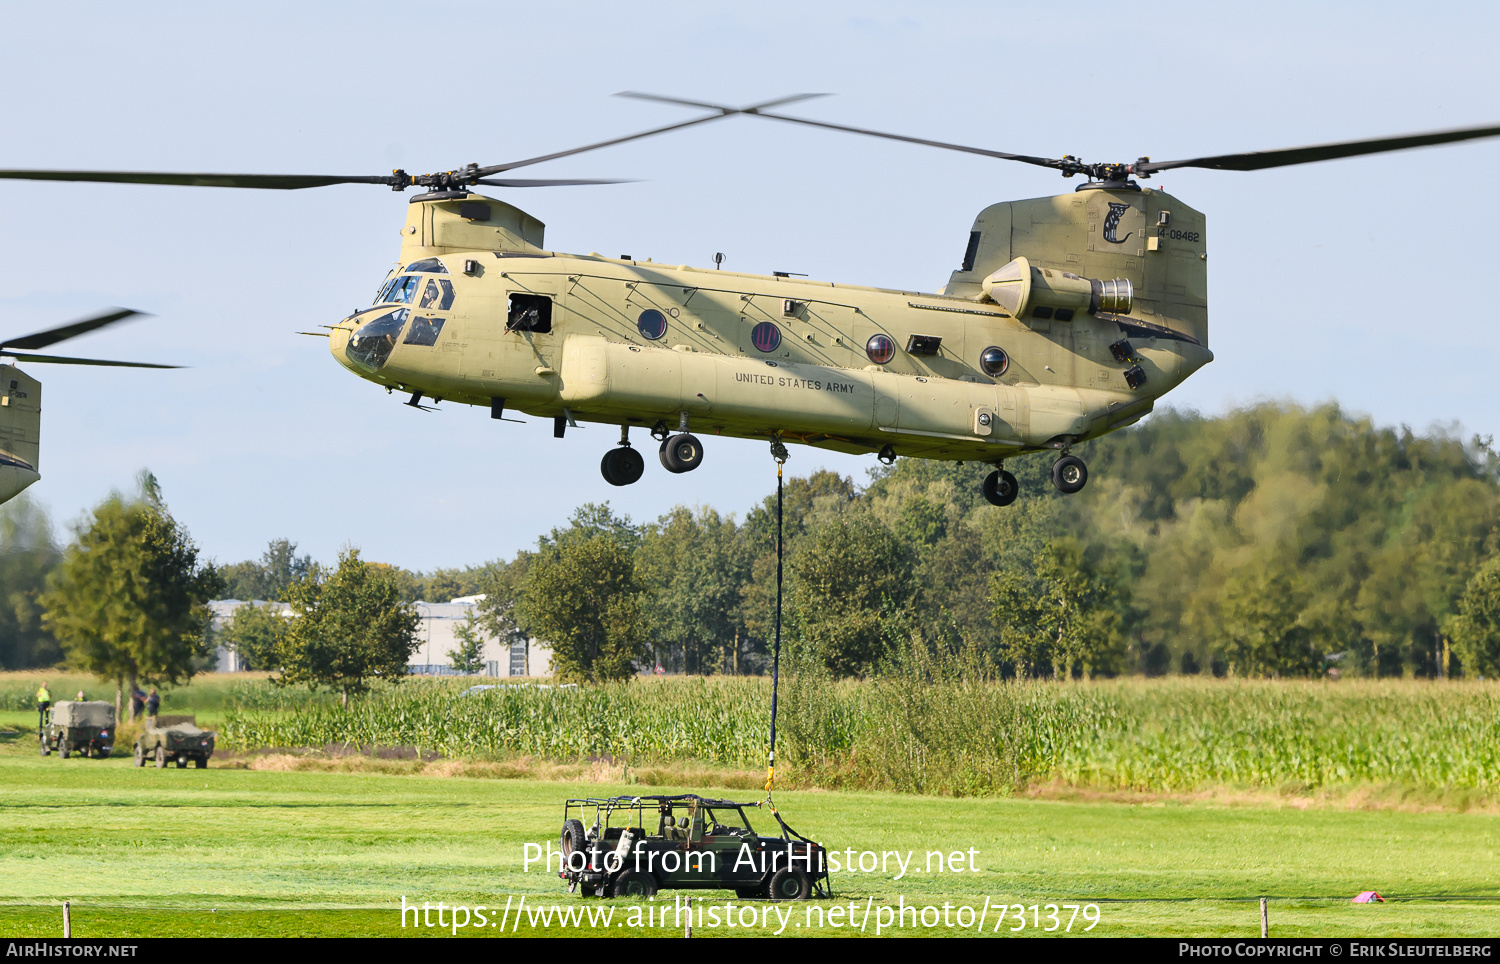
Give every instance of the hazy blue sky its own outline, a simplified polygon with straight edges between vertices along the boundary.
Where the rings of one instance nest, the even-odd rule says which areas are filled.
[[[743,103],[808,90],[836,95],[794,108],[802,115],[1017,152],[1100,160],[1165,159],[1500,121],[1494,4],[865,3],[415,4],[8,4],[1,166],[356,174],[434,170],[527,157],[684,118],[677,109],[610,97],[624,88]],[[187,364],[185,372],[30,367],[45,383],[41,481],[29,491],[65,523],[148,466],[206,553],[225,562],[258,555],[269,538],[288,536],[325,561],[350,544],[372,557],[423,570],[511,555],[588,500],[606,500],[640,520],[688,502],[741,513],[773,485],[773,467],[761,442],[712,441],[702,470],[675,477],[650,464],[642,483],[620,491],[602,481],[597,466],[615,431],[593,426],[554,441],[548,422],[494,423],[478,408],[420,414],[338,367],[319,340],[294,335],[366,303],[397,255],[406,197],[363,185],[285,192],[3,182],[1,333],[21,334],[119,304],[156,317],[68,344],[74,353]],[[1499,432],[1495,269],[1500,143],[1486,142],[1259,173],[1169,172],[1154,183],[1207,214],[1214,361],[1166,401],[1214,413],[1264,397],[1338,402],[1383,424],[1461,424],[1464,432]],[[739,117],[529,170],[534,176],[643,178],[638,184],[515,191],[502,195],[546,222],[549,248],[704,264],[722,250],[732,270],[790,270],[844,282],[936,291],[960,259],[973,216],[990,202],[1070,191],[1077,182],[1021,165]],[[793,447],[792,472],[828,466],[861,479],[872,461]]]

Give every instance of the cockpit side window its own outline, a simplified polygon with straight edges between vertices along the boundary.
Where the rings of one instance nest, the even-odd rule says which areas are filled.
[[[552,307],[552,299],[544,295],[520,294],[510,294],[507,326],[507,330],[540,333],[550,333],[552,329],[551,321]]]
[[[418,316],[413,318],[403,344],[419,346],[431,346],[435,344],[446,320],[438,316]]]
[[[454,290],[451,282],[446,279],[429,279],[425,282],[419,306],[421,308],[429,308],[437,310],[449,310],[454,302]]]
[[[449,274],[448,270],[444,264],[437,258],[430,258],[417,261],[408,266],[404,271],[408,273],[424,272],[444,274]]]

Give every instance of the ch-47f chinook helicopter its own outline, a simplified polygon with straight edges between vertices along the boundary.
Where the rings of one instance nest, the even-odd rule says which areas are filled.
[[[0,503],[7,502],[40,478],[38,471],[41,411],[41,383],[12,364],[0,362]],[[10,358],[18,362],[117,367],[174,368],[179,366],[38,354],[33,351],[141,315],[132,309],[111,309],[101,314],[37,333],[0,342],[0,358]]]
[[[993,463],[982,489],[990,503],[1007,506],[1018,494],[1004,460],[1029,452],[1056,450],[1052,481],[1065,494],[1082,490],[1089,474],[1070,446],[1131,424],[1150,412],[1156,400],[1208,362],[1205,220],[1200,211],[1131,179],[1182,166],[1247,171],[1494,136],[1497,126],[1164,162],[1095,163],[1012,154],[774,114],[766,110],[813,94],[739,108],[634,94],[712,112],[678,124],[540,157],[428,175],[310,176],[0,170],[0,177],[280,189],[359,183],[426,187],[408,206],[399,264],[380,286],[373,304],[328,327],[329,347],[340,364],[369,381],[410,394],[407,405],[446,400],[553,419],[557,438],[582,420],[620,426],[620,444],[603,455],[601,473],[611,485],[630,485],[642,476],[645,461],[628,439],[632,426],[649,429],[668,472],[688,472],[701,465],[705,448],[696,433],[770,440],[775,453],[789,440],[845,452]],[[516,168],[739,113],[1034,164],[1089,179],[1071,194],[990,205],[974,222],[961,265],[940,293],[910,292],[549,251],[542,223],[510,204],[472,192],[475,186],[517,187],[610,182],[496,178]]]

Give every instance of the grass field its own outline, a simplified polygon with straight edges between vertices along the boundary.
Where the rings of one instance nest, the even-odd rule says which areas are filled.
[[[40,759],[28,738],[14,737],[0,749],[0,935],[32,937],[60,935],[62,900],[73,901],[74,936],[420,936],[440,933],[400,917],[401,900],[499,910],[524,896],[531,907],[614,909],[609,926],[543,926],[507,917],[506,934],[643,936],[680,933],[678,925],[630,927],[628,915],[646,905],[568,897],[555,876],[523,867],[523,845],[555,840],[565,797],[636,791],[633,787],[362,773],[136,769],[126,760]],[[1030,935],[1033,903],[1045,928],[1048,904],[1097,904],[1101,918],[1091,935],[1258,935],[1258,895],[1271,895],[1272,935],[1455,936],[1500,934],[1495,867],[1500,864],[1500,817],[1479,813],[1378,811],[1169,802],[1146,805],[842,792],[778,793],[777,803],[794,827],[838,850],[924,852],[976,849],[978,873],[859,873],[834,874],[837,902],[818,902],[824,925],[808,927],[798,906],[784,933],[844,936],[850,928],[825,916],[832,906],[870,912],[863,935],[872,937],[881,908],[949,905],[955,923],[989,903],[1024,906]],[[1348,897],[1370,887],[1391,898],[1442,895],[1452,899],[1351,906]],[[696,927],[695,937],[742,936],[776,931],[774,916],[768,927]],[[898,933],[961,936],[970,928],[917,925]],[[470,927],[459,936],[501,936],[499,927]],[[709,908],[748,904],[718,891]],[[1012,911],[999,933],[1017,925]]]

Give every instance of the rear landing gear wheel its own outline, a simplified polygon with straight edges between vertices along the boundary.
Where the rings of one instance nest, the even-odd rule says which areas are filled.
[[[621,486],[632,484],[640,479],[644,470],[644,460],[638,451],[626,446],[607,451],[601,462],[601,474],[610,485]]]
[[[1052,480],[1058,490],[1066,494],[1073,494],[1083,489],[1087,482],[1088,472],[1086,465],[1080,458],[1065,454],[1055,462],[1052,469]]]
[[[1006,470],[998,470],[989,474],[982,483],[982,491],[985,498],[990,504],[1003,507],[1012,504],[1019,494],[1019,487],[1016,478]]]
[[[669,437],[663,441],[660,451],[662,465],[670,472],[678,474],[691,471],[702,465],[703,455],[703,448],[701,443],[694,435],[683,433]]]

